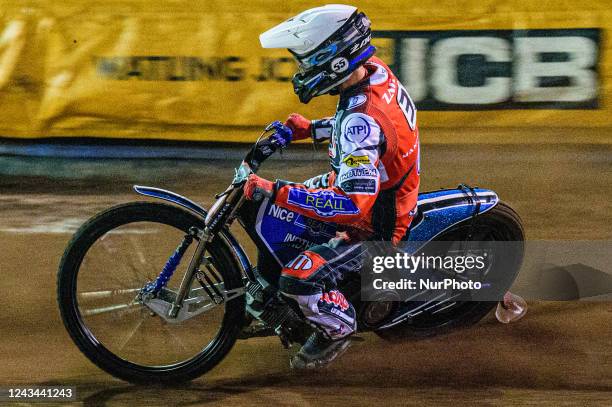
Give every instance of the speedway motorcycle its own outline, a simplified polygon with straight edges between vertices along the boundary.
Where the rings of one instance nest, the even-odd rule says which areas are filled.
[[[278,336],[284,346],[302,343],[311,331],[279,293],[277,284],[282,267],[310,246],[325,243],[336,235],[337,225],[312,219],[277,206],[264,197],[251,201],[244,198],[243,186],[250,173],[254,173],[267,158],[288,144],[290,135],[282,124],[276,122],[267,127],[241,164],[228,188],[216,196],[216,202],[207,210],[185,197],[167,190],[143,186],[134,186],[136,193],[165,202],[140,201],[115,206],[96,215],[81,226],[70,241],[59,266],[57,296],[63,322],[75,344],[95,364],[115,377],[134,383],[179,383],[193,379],[207,372],[222,361],[237,341],[262,336]],[[409,242],[467,242],[500,241],[521,242],[520,249],[510,254],[499,254],[488,267],[495,268],[502,263],[512,282],[522,262],[523,227],[517,213],[500,200],[494,191],[461,185],[455,189],[444,189],[419,194],[417,213],[403,241],[410,248]],[[461,297],[431,298],[425,301],[401,300],[392,296],[368,302],[361,300],[359,274],[353,273],[337,287],[356,307],[359,331],[371,331],[385,339],[394,340],[432,336],[477,323],[496,305],[496,301],[462,301]],[[248,257],[243,246],[250,241],[259,254],[255,266]]]

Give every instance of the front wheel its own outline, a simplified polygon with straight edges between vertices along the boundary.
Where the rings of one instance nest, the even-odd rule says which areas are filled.
[[[245,311],[244,295],[223,301],[206,295],[196,281],[190,289],[190,297],[198,293],[200,300],[194,307],[206,307],[206,311],[179,323],[169,323],[148,308],[139,297],[139,292],[147,282],[155,280],[171,255],[191,227],[203,228],[202,219],[174,206],[158,203],[140,202],[117,206],[97,215],[84,224],[76,233],[66,249],[59,268],[57,284],[57,296],[63,322],[75,344],[97,366],[116,377],[133,383],[179,383],[193,379],[209,371],[223,359],[233,346],[243,323]],[[242,277],[230,250],[221,238],[217,237],[208,244],[204,255],[207,260],[207,272],[213,273],[216,280],[213,285],[221,293],[242,288]],[[195,240],[185,254],[181,263],[163,291],[166,298],[176,292],[197,243]]]

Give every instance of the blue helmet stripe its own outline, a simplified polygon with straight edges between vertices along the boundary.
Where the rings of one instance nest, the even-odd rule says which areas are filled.
[[[374,53],[376,49],[373,45],[370,45],[360,54],[351,61],[350,60],[349,66],[349,70],[352,70],[364,60],[372,56]]]

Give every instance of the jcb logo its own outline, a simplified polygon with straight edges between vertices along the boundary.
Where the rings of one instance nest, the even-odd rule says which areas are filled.
[[[581,29],[515,30],[392,31],[374,32],[375,36],[393,39],[395,59],[393,68],[420,110],[458,110],[550,108],[595,109],[598,104],[599,79],[597,68],[599,58],[600,30],[595,28]]]

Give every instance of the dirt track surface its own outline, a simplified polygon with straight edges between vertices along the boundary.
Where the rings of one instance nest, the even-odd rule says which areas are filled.
[[[133,177],[108,181],[93,178],[76,181],[39,178],[4,179],[0,181],[0,235],[2,312],[0,316],[0,385],[76,385],[82,405],[194,405],[205,404],[242,405],[320,405],[328,403],[354,405],[445,405],[543,404],[548,405],[612,405],[612,304],[608,302],[577,302],[531,303],[528,316],[515,325],[501,325],[491,315],[472,329],[422,341],[390,344],[372,335],[365,335],[366,341],[355,345],[341,360],[321,372],[304,374],[289,371],[286,353],[274,337],[238,342],[226,360],[212,372],[182,390],[130,386],[100,371],[78,352],[61,325],[55,301],[55,275],[58,262],[74,228],[98,211],[112,205],[139,199],[128,190],[131,182],[150,183],[182,193],[206,205],[230,179],[233,162],[192,163],[175,172],[141,171]],[[422,190],[456,186],[460,181],[493,189],[522,215],[529,239],[592,240],[612,240],[612,148],[605,146],[424,146]],[[279,162],[272,163],[261,173],[265,176],[299,180],[326,170],[325,162]]]

